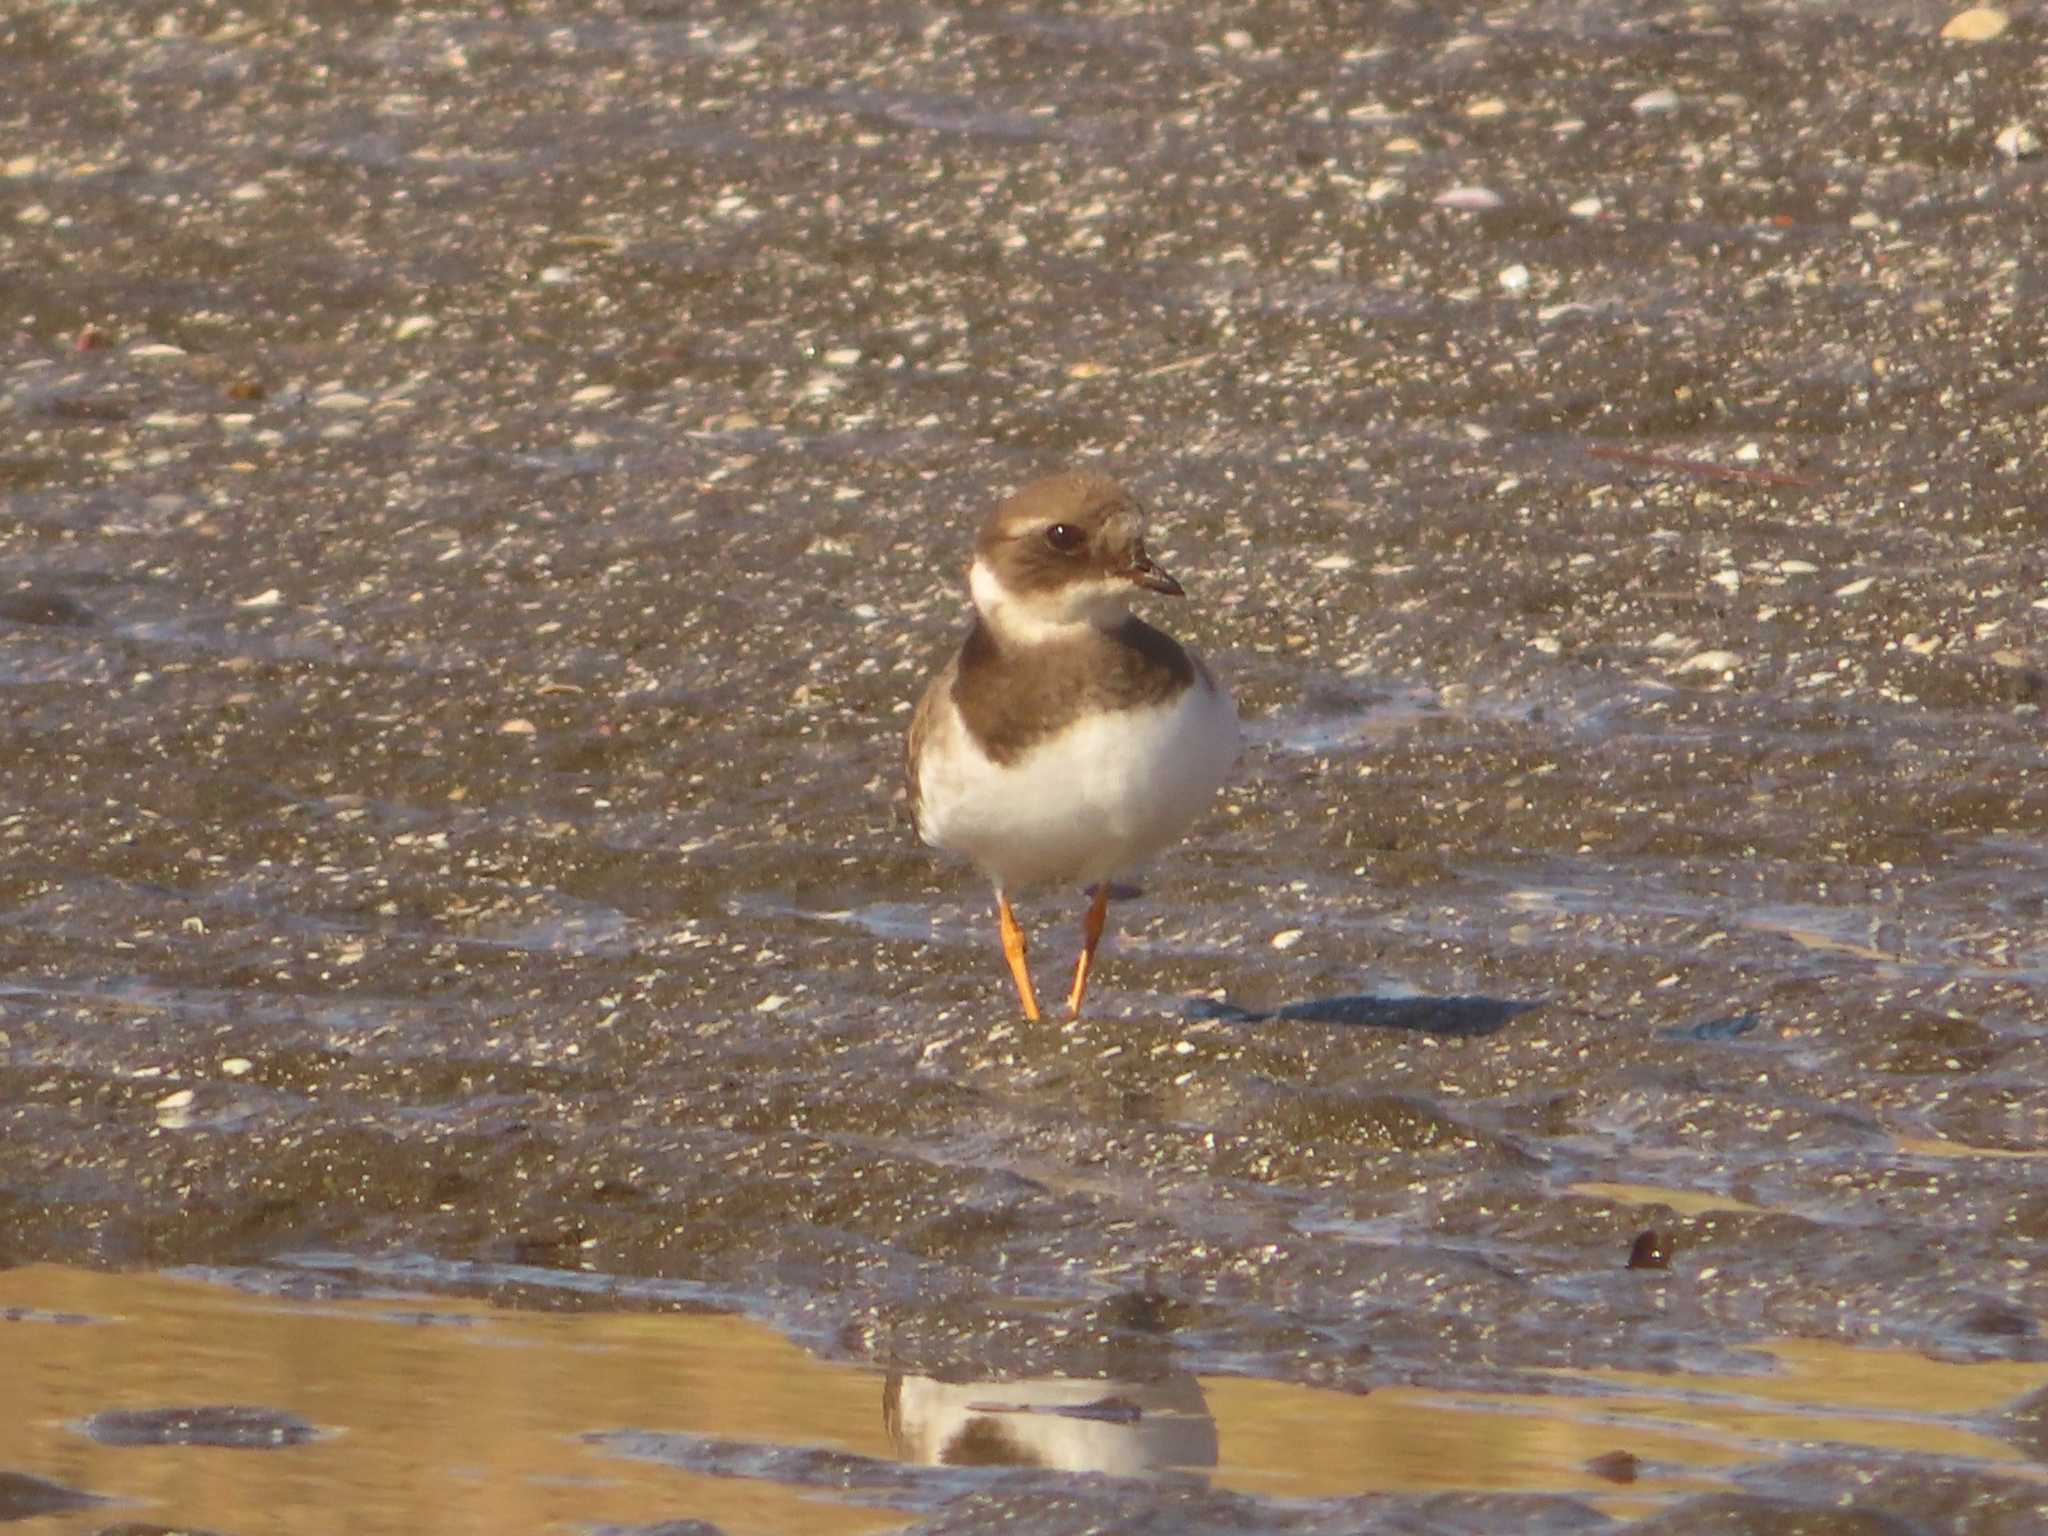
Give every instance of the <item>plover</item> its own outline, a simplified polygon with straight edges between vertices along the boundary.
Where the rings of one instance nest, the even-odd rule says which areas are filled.
[[[928,687],[912,720],[906,757],[910,808],[924,842],[966,856],[994,882],[1002,946],[1028,1019],[1040,1017],[1011,893],[1036,884],[1074,882],[1092,889],[1068,1005],[1078,1017],[1105,920],[1112,879],[1180,838],[1222,785],[1239,752],[1240,730],[1234,703],[1199,658],[1129,611],[1139,591],[1184,597],[1182,586],[1145,554],[1143,508],[1120,484],[1098,473],[1072,472],[1039,479],[997,506],[980,531],[967,577],[976,617],[959,650]]]

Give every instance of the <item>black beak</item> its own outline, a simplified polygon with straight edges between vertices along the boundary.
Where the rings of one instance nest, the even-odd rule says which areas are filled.
[[[1133,583],[1155,593],[1176,597],[1185,597],[1185,591],[1178,581],[1158,566],[1148,557],[1140,554],[1123,573]]]

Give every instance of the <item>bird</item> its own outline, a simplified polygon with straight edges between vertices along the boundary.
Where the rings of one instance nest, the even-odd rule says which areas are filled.
[[[956,652],[930,682],[911,719],[905,761],[910,813],[923,843],[967,858],[994,883],[1000,942],[1027,1020],[1042,1017],[1028,965],[1028,944],[1012,903],[1014,892],[1049,883],[1078,883],[1090,892],[1067,1016],[1079,1018],[1106,919],[1113,880],[1181,838],[1224,784],[1238,756],[1242,730],[1230,693],[1198,656],[1130,610],[1139,595],[1185,598],[1183,586],[1146,553],[1146,509],[1120,482],[1096,471],[1070,470],[1034,480],[994,507],[980,527],[966,576],[974,617]]]

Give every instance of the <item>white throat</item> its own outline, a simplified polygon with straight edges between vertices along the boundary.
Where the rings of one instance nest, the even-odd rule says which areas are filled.
[[[969,571],[969,589],[978,614],[1000,637],[1025,645],[1070,638],[1086,628],[1114,629],[1129,616],[1130,584],[1113,576],[1072,583],[1048,592],[1022,595],[1011,592],[985,561],[977,556]]]

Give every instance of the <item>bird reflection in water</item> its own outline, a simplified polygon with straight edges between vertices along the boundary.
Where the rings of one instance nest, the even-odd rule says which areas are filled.
[[[884,1384],[882,1421],[897,1456],[913,1464],[958,1467],[1022,1467],[1201,1483],[1218,1462],[1218,1435],[1198,1380],[1184,1371],[1152,1382],[1054,1377],[1003,1381],[954,1382],[891,1372]]]

